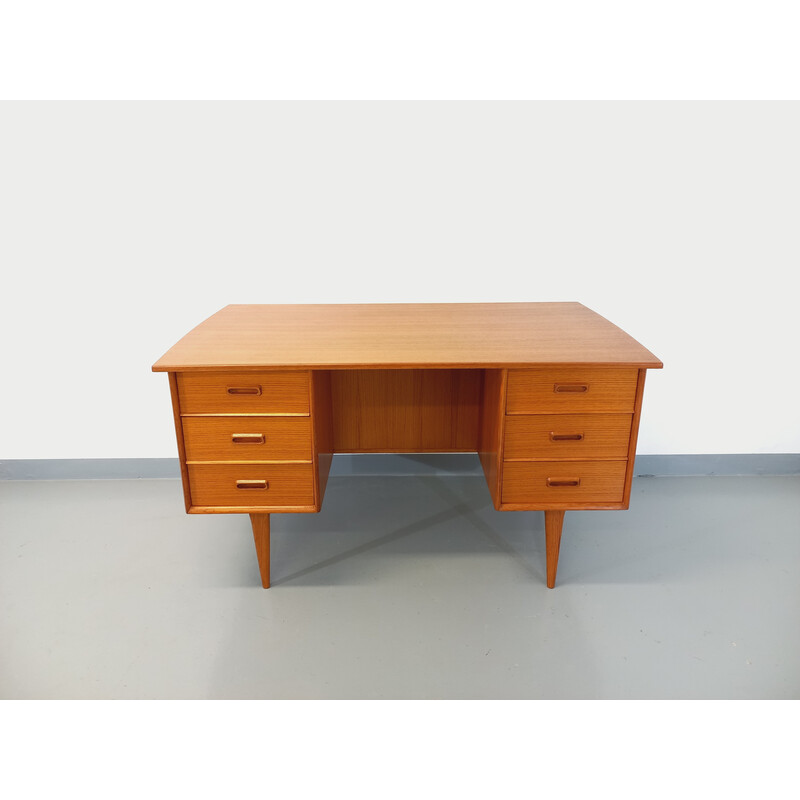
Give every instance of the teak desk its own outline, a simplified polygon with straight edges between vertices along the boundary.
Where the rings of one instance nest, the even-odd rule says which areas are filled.
[[[646,369],[664,366],[656,357],[620,329],[579,303],[499,303],[491,304],[229,305],[195,328],[154,364],[153,371],[168,372],[187,513],[249,513],[264,588],[270,586],[269,539],[271,512],[320,512],[333,453],[397,453],[478,452],[496,510],[545,510],[547,586],[554,586],[565,509],[624,509],[628,508]]]

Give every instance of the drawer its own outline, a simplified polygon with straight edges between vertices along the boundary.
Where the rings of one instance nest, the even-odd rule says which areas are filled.
[[[635,368],[557,367],[522,370],[509,370],[508,377],[506,413],[511,414],[527,414],[581,412],[633,412],[639,371]]]
[[[627,461],[513,461],[503,465],[502,503],[530,504],[589,503],[620,503],[623,498]]]
[[[280,464],[276,465],[189,465],[188,470],[192,504],[196,506],[261,506],[266,507],[309,506],[314,504],[313,478],[313,465]]]
[[[302,416],[291,417],[269,416],[220,416],[216,417],[186,417],[182,419],[186,457],[186,461],[312,461],[311,418]]]
[[[305,371],[277,371],[273,372],[250,372],[178,373],[177,379],[181,413],[222,413],[309,414],[309,373]]]
[[[505,427],[504,460],[578,458],[592,458],[627,459],[632,420],[632,414],[544,414],[507,416]]]

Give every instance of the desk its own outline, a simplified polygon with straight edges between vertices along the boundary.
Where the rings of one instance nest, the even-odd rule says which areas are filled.
[[[495,510],[541,510],[545,513],[547,586],[554,587],[565,510],[575,509],[624,509],[628,508],[646,369],[663,367],[655,356],[617,327],[579,303],[494,303],[478,304],[229,305],[195,328],[158,360],[152,370],[169,374],[186,513],[249,513],[264,587],[270,587],[270,513],[320,512],[333,453],[401,453],[478,452]]]

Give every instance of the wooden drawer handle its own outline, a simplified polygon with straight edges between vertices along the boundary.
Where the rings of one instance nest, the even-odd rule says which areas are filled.
[[[551,441],[555,442],[558,441],[581,441],[584,437],[584,433],[566,434],[557,434],[551,431],[550,436]]]
[[[554,384],[554,393],[586,393],[589,389],[589,385],[584,383],[578,384]]]
[[[239,444],[265,444],[265,435],[262,433],[235,433],[231,435],[232,443]]]
[[[227,388],[227,393],[231,395],[262,395],[262,388],[259,384],[258,386],[230,387]]]
[[[546,485],[549,487],[576,487],[580,485],[580,478],[560,479],[547,478]]]
[[[236,480],[236,489],[268,489],[270,484],[265,480]]]

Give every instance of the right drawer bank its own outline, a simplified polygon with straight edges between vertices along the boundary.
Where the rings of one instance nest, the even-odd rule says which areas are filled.
[[[637,368],[545,367],[533,369],[513,369],[508,371],[503,446],[502,504],[529,505],[540,508],[623,503],[624,497],[628,457],[637,392],[638,372]]]

